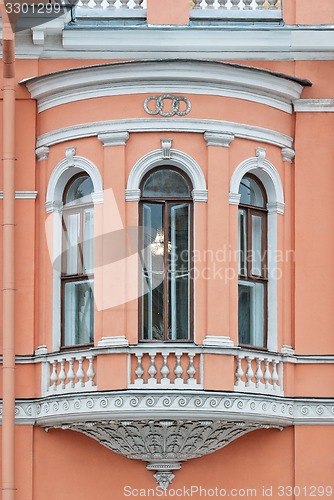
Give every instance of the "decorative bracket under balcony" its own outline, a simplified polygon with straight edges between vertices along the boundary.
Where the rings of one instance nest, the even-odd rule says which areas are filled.
[[[147,462],[147,470],[154,471],[154,476],[158,484],[165,491],[175,476],[173,472],[181,468],[181,463],[189,459],[198,458],[216,451],[224,447],[234,440],[254,430],[266,428],[276,428],[282,430],[283,428],[279,426],[252,422],[219,420],[185,420],[152,419],[138,420],[71,422],[57,427],[66,430],[71,430],[80,432],[94,439],[109,449],[128,458],[140,460]]]

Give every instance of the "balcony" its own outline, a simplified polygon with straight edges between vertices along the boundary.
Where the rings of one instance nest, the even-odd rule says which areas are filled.
[[[281,0],[193,0],[190,4],[189,18],[191,23],[195,23],[227,21],[276,21],[282,19]],[[93,19],[103,21],[116,21],[128,24],[133,23],[136,25],[146,24],[147,4],[147,0],[79,0],[75,10],[75,18],[78,23],[88,21]]]

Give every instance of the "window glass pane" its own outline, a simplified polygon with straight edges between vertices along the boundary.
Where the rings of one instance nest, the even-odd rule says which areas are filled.
[[[83,216],[83,274],[92,274],[94,267],[94,212],[93,208],[84,209]]]
[[[142,287],[142,315],[143,339],[148,340],[163,340],[164,336],[164,293],[163,276],[164,270],[164,249],[163,204],[155,204],[143,203],[143,235],[142,266],[143,270]]]
[[[65,221],[67,224],[66,230],[67,241],[64,243],[68,246],[63,250],[65,250],[67,257],[66,267],[65,272],[68,275],[73,275],[78,274],[79,270],[78,269],[79,262],[78,261],[79,239],[80,229],[80,216],[79,212],[74,214],[69,214]]]
[[[187,340],[190,336],[190,272],[185,272],[169,271],[169,290],[168,305],[169,313],[168,336],[168,340]]]
[[[246,276],[247,274],[247,214],[245,210],[239,208],[239,218],[238,223],[239,235],[238,244],[239,246],[238,251],[239,275]]]
[[[239,343],[242,344],[258,347],[264,347],[264,317],[265,313],[264,308],[264,284],[244,281],[239,281],[239,298],[238,313],[239,335]]]
[[[86,280],[88,281],[70,282],[65,284],[65,298],[64,302],[65,312],[65,345],[72,345],[93,343],[94,337],[94,311],[93,286],[93,280]]]
[[[239,189],[239,193],[241,196],[240,200],[240,204],[243,204],[265,208],[265,204],[261,189],[258,183],[252,178],[245,176],[241,181]]]
[[[168,254],[169,260],[169,269],[174,270],[190,270],[190,207],[189,203],[183,203],[181,204],[169,204],[168,209],[169,223],[168,234],[169,250]]]
[[[164,340],[164,285],[163,281],[157,286],[155,286],[155,280],[161,278],[155,274],[157,273],[144,273],[143,277],[146,287],[145,287],[148,291],[143,297],[142,303],[143,331],[143,339],[148,340]]]
[[[188,184],[183,176],[177,171],[169,169],[162,169],[156,171],[149,176],[145,182],[142,191],[142,196],[147,197],[174,197],[179,196],[190,197],[190,192]]]
[[[71,203],[76,202],[81,199],[85,197],[89,197],[88,199],[82,200],[86,203],[92,200],[90,196],[94,190],[92,182],[89,176],[84,176],[77,177],[71,184],[67,192],[66,197],[65,203]]]
[[[252,224],[252,274],[258,276],[262,276],[262,217],[251,214]]]

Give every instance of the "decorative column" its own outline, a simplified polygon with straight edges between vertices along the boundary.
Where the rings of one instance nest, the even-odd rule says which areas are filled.
[[[229,236],[229,207],[227,194],[229,189],[229,147],[234,138],[233,134],[205,132],[204,136],[208,149],[208,189],[209,193],[208,206],[207,235],[208,246],[207,259],[207,334],[203,344],[209,346],[234,347],[230,338],[229,323],[229,283],[230,259]]]
[[[102,312],[102,334],[98,342],[98,346],[109,347],[121,347],[129,345],[125,335],[126,329],[126,277],[125,272],[126,248],[126,230],[124,190],[125,190],[125,146],[129,136],[129,132],[110,132],[99,134],[98,139],[102,142],[104,149],[104,194],[102,234],[96,238],[102,261],[98,266],[97,270],[100,282],[102,282],[102,294],[97,301],[97,306]]]
[[[39,232],[38,245],[38,292],[38,331],[38,353],[44,353],[47,349],[46,332],[48,331],[47,324],[51,325],[52,321],[51,317],[49,324],[46,320],[46,315],[47,305],[45,301],[47,297],[50,297],[50,294],[45,293],[46,289],[52,289],[52,274],[47,277],[46,270],[46,262],[45,260],[48,253],[45,234],[45,213],[44,206],[40,206],[42,202],[46,188],[46,180],[47,162],[49,154],[49,147],[40,147],[35,150],[38,163],[39,161],[38,184],[37,188],[40,195],[38,203],[39,210],[38,223],[38,234]],[[49,284],[50,288],[44,288]]]
[[[284,217],[283,244],[283,249],[284,253],[282,263],[283,287],[282,286],[283,298],[283,313],[281,322],[283,335],[282,342],[282,352],[287,352],[291,353],[291,347],[294,347],[294,322],[292,312],[295,306],[294,301],[293,285],[295,250],[293,230],[294,210],[293,188],[294,176],[294,161],[295,153],[293,149],[287,147],[282,149],[282,157],[284,168],[284,178],[285,204],[286,208]]]

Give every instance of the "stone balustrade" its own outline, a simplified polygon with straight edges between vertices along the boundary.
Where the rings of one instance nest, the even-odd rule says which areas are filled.
[[[274,356],[264,353],[262,354],[245,352],[243,353],[239,353],[235,358],[236,362],[235,377],[235,390],[242,392],[283,395],[283,362],[279,356]]]
[[[73,392],[80,392],[96,390],[94,363],[95,356],[90,354],[74,353],[67,353],[63,355],[52,356],[43,362],[43,373],[42,396],[48,395]]]
[[[162,389],[162,388],[171,389],[199,389],[203,388],[202,379],[202,370],[201,363],[202,355],[199,349],[194,348],[186,349],[179,347],[175,348],[171,347],[159,348],[135,348],[130,356],[129,388]]]

